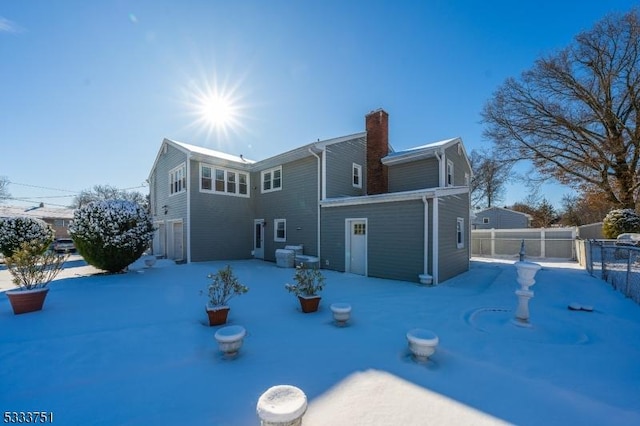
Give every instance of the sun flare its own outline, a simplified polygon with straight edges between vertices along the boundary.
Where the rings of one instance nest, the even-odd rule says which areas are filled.
[[[211,127],[218,128],[230,125],[234,118],[234,106],[231,100],[223,96],[215,94],[205,97],[201,100],[201,108],[200,113],[205,122],[209,124]]]
[[[239,91],[239,83],[235,85],[221,84],[215,79],[211,80],[203,78],[199,82],[191,80],[188,87],[185,91],[189,113],[193,118],[191,125],[206,133],[208,138],[214,135],[220,143],[232,134],[242,129],[242,115],[243,107],[241,103],[242,97]]]

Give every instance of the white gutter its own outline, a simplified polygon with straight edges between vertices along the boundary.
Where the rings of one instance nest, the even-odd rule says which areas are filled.
[[[428,203],[426,195],[423,195],[422,200],[424,204],[424,226],[423,245],[424,249],[423,270],[423,274],[419,274],[419,280],[421,284],[433,284],[433,278],[428,272],[428,263],[429,251],[428,238],[429,234],[428,229]]]
[[[438,214],[438,200],[437,196],[433,198],[433,211],[432,213],[433,217],[432,224],[433,222],[432,241],[432,263],[433,261],[432,269],[433,283],[434,285],[438,284],[438,268],[439,258],[438,241],[439,237]]]
[[[320,236],[321,238],[321,219],[320,215],[321,211],[320,203],[321,195],[324,199],[325,184],[324,177],[324,173],[321,177],[321,166],[324,171],[324,163],[321,158],[309,147],[309,152],[318,159],[317,176],[318,181],[317,194],[318,198],[317,207],[317,256],[319,260],[321,255],[320,253],[321,245]],[[324,155],[324,148],[322,152]]]
[[[191,213],[190,215],[191,207],[191,176],[190,171],[191,167],[190,164],[192,153],[189,151],[187,154],[187,159],[186,176],[187,174],[186,182],[188,182],[187,195],[187,225],[186,229],[187,235],[186,241],[187,245],[187,263],[191,263],[191,231],[190,233],[191,225]]]
[[[326,157],[327,153],[326,147],[324,147],[321,153],[322,157],[321,161],[322,167],[322,187],[321,198],[322,200],[326,199],[327,195],[326,183],[327,169],[326,171],[327,165]]]

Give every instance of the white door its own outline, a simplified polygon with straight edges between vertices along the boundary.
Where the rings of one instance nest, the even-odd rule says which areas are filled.
[[[177,260],[183,260],[183,225],[182,221],[171,222],[170,249],[168,256],[170,259]]]
[[[367,275],[367,219],[347,219],[346,224],[346,272],[362,275]]]
[[[254,219],[254,246],[253,250],[255,258],[264,259],[264,219]]]
[[[153,254],[159,256],[166,256],[165,244],[166,240],[166,235],[165,224],[161,222],[156,223],[157,228],[154,234],[153,243]]]

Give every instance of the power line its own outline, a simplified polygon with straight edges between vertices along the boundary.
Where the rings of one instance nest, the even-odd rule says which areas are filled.
[[[35,185],[28,184],[18,183],[12,181],[8,181],[9,184],[13,184],[14,185],[30,187],[34,188],[50,190],[64,192],[68,192],[76,194],[79,194],[79,191],[75,191],[63,189],[47,187]]]

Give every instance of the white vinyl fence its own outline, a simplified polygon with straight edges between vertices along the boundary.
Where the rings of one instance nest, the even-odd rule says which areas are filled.
[[[575,241],[579,232],[575,226],[565,228],[541,228],[507,229],[471,230],[471,248],[472,256],[487,257],[503,257],[518,258],[523,240],[526,256],[537,258],[576,259],[576,252]]]

